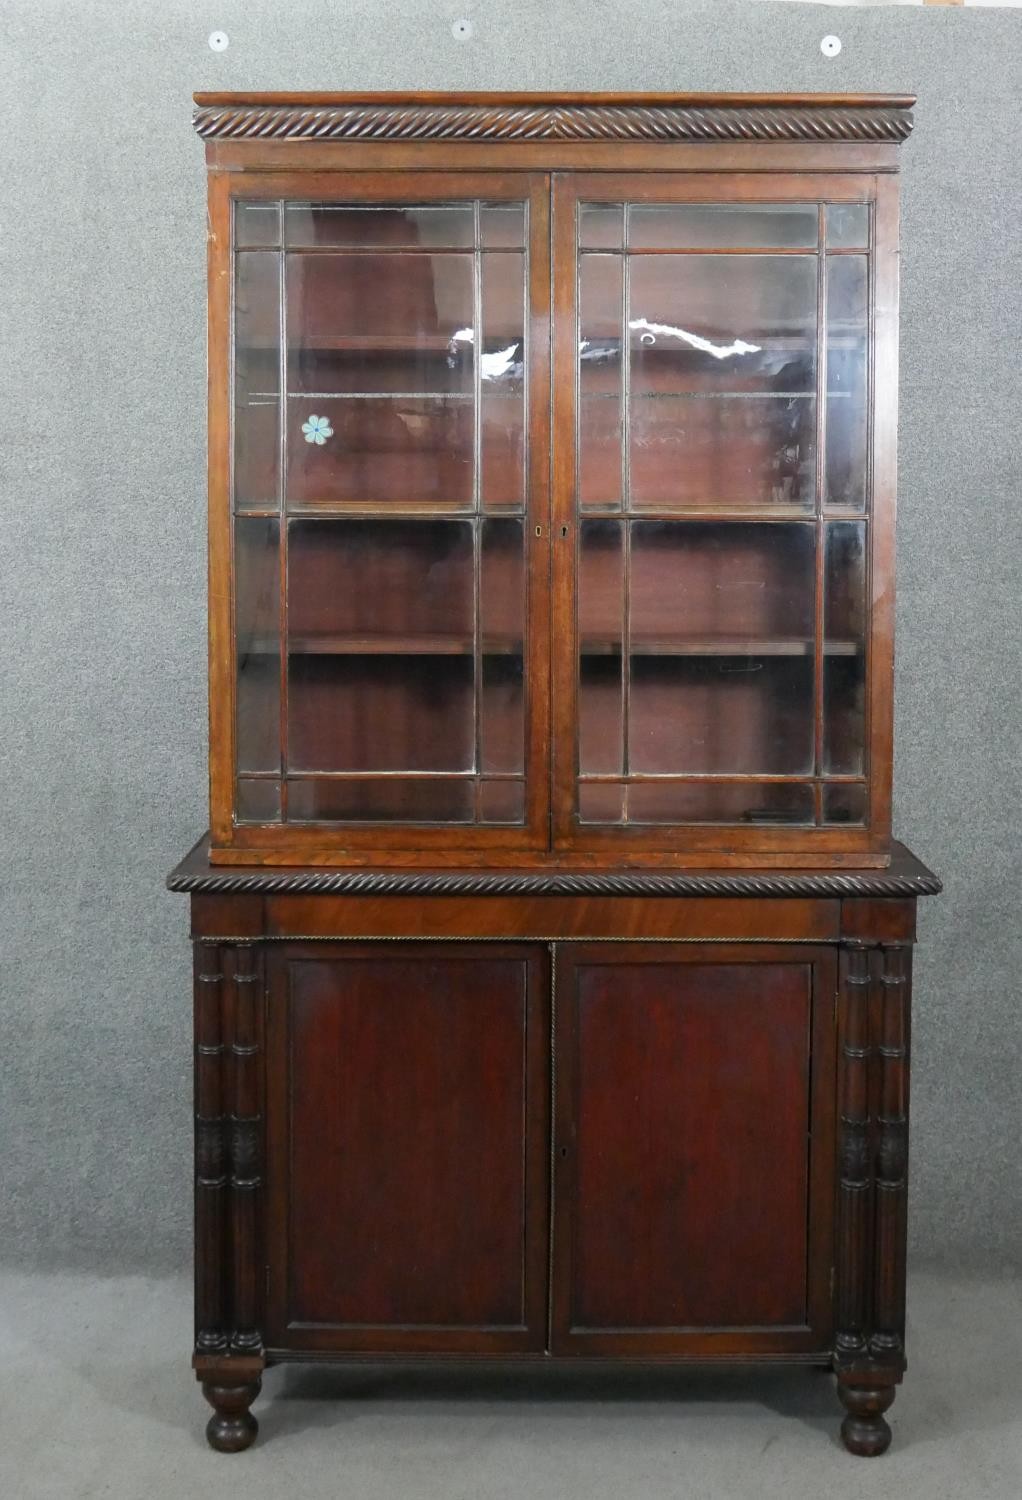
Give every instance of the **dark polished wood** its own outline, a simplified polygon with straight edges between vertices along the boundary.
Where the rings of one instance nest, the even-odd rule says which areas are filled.
[[[549,1068],[547,953],[531,945],[346,946],[343,950],[297,944],[272,949],[267,1001],[271,1020],[269,1150],[275,1169],[270,1205],[275,1234],[270,1261],[268,1342],[281,1346],[375,1350],[542,1349],[545,1340]]]
[[[814,1209],[832,1198],[832,1095],[826,1083],[833,1051],[834,950],[803,947],[587,945],[558,949],[556,1160],[552,1349],[557,1353],[665,1354],[713,1346],[783,1351],[819,1349],[829,1329],[829,1216]],[[818,1073],[810,1090],[810,1060]]]
[[[210,723],[211,828],[167,880],[190,899],[194,952],[195,1374],[212,1409],[207,1440],[222,1453],[250,1446],[263,1368],[276,1362],[386,1360],[641,1361],[828,1366],[837,1377],[847,1449],[874,1457],[891,1443],[886,1415],[903,1374],[912,951],[918,899],[941,882],[891,835],[898,278],[898,145],[913,127],[909,96],[410,94],[196,94],[208,168]]]

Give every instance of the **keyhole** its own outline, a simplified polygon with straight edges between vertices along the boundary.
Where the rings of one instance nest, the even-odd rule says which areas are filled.
[[[566,538],[568,534],[568,529],[567,525],[561,525],[561,537]]]
[[[567,1158],[568,1153],[568,1149],[565,1145],[560,1148],[560,1154],[562,1158]]]

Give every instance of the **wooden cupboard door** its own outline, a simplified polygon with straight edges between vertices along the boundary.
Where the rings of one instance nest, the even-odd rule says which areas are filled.
[[[549,1184],[549,988],[547,951],[534,945],[347,944],[340,953],[313,944],[280,947],[270,957],[268,1080],[270,1246],[269,1347],[346,1351],[493,1352],[542,1349],[545,1338]]]
[[[832,1248],[835,964],[829,950],[767,945],[598,945],[557,949],[553,1340],[554,1352],[635,1355],[794,1352],[828,1347]]]

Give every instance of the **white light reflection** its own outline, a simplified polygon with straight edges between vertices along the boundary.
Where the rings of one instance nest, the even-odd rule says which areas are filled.
[[[719,360],[752,353],[761,352],[762,347],[737,339],[726,345],[720,345],[676,326],[652,322],[645,318],[630,320],[629,329],[640,333],[641,341],[647,345],[655,343],[657,336],[672,337],[679,339],[698,351],[706,353]],[[605,344],[592,346],[590,341],[582,339],[579,346],[581,356],[590,359],[604,359],[615,357],[618,351],[614,348]]]
[[[482,353],[480,357],[480,372],[482,380],[495,380],[514,371],[515,357],[519,350],[520,345],[516,342],[503,349],[489,353]],[[456,345],[460,343],[474,344],[474,332],[472,328],[466,327],[455,331],[450,340],[450,346],[452,354],[456,352]]]

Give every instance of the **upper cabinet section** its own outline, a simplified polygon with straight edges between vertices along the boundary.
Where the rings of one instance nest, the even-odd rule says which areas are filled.
[[[890,839],[897,310],[897,146],[911,128],[910,99],[738,96],[263,96],[197,96],[196,123],[209,159],[211,770],[213,858],[219,862],[540,865],[883,865]]]

